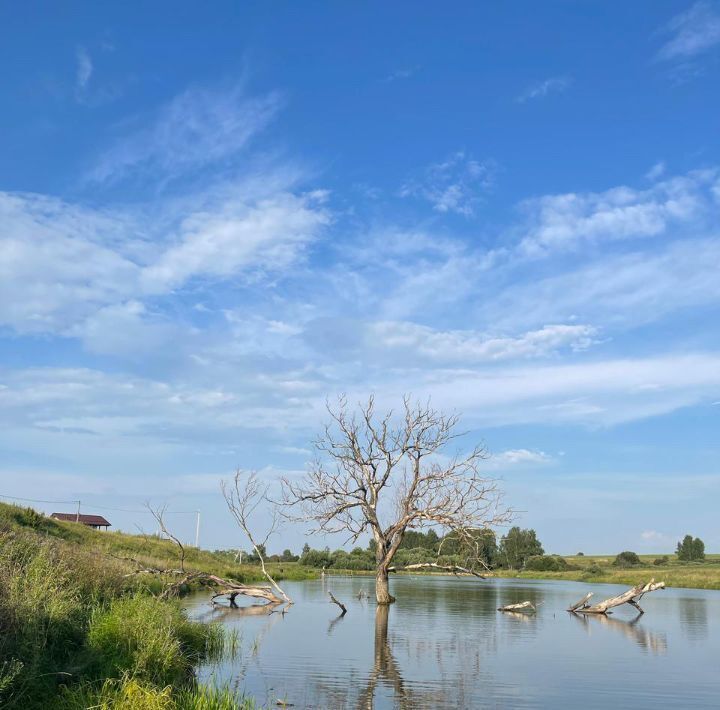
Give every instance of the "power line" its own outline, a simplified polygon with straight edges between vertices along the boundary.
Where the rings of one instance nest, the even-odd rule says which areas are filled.
[[[79,502],[77,499],[68,501],[47,500],[35,499],[24,498],[0,494],[0,498],[4,498],[26,502],[46,503],[61,504],[75,504]]]
[[[61,504],[76,504],[80,501],[76,500],[66,500],[62,501],[56,500],[48,500],[24,498],[0,494],[0,498],[4,498],[26,502]],[[151,514],[151,511],[147,510],[137,510],[117,508],[102,506],[91,504],[90,507],[102,510],[131,513],[136,514]],[[197,510],[192,510],[190,511],[165,511],[165,514],[196,514]]]

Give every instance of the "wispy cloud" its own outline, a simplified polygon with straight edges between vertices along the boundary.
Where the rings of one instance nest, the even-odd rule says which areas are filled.
[[[720,44],[720,14],[717,3],[713,3],[702,0],[693,4],[688,10],[673,17],[663,30],[663,34],[671,36],[657,53],[657,60],[687,60],[707,51]]]
[[[572,77],[568,76],[558,76],[546,79],[530,86],[517,97],[516,102],[523,103],[532,100],[544,98],[553,93],[561,93],[568,89],[573,83]]]
[[[526,449],[523,448],[506,450],[498,453],[493,453],[485,464],[485,468],[492,470],[505,470],[511,468],[544,466],[553,463],[554,458],[542,451]]]
[[[416,178],[410,180],[403,185],[400,191],[400,197],[413,197],[429,202],[434,210],[443,213],[456,213],[467,217],[472,216],[482,197],[494,184],[497,167],[493,161],[480,162],[467,156],[463,150],[452,155],[445,161],[431,164]]]
[[[419,356],[433,361],[463,363],[492,362],[544,357],[566,348],[575,351],[587,349],[593,342],[597,332],[594,327],[586,325],[548,325],[539,330],[527,332],[515,337],[495,337],[471,331],[439,331],[429,327],[408,322],[393,322],[383,321],[370,324],[368,343],[395,351],[404,351],[410,360]]]
[[[664,161],[658,161],[646,172],[645,176],[648,181],[654,182],[664,175],[666,171],[666,165]]]
[[[90,55],[84,47],[78,47],[76,53],[76,60],[77,64],[76,71],[76,79],[75,83],[76,95],[80,95],[84,92],[93,73],[94,68]]]
[[[90,181],[101,183],[113,182],[124,178],[151,175],[157,180],[172,180],[190,171],[214,164],[222,164],[236,156],[261,131],[266,127],[278,110],[281,100],[277,93],[259,97],[247,97],[241,84],[210,89],[200,88],[189,89],[161,108],[149,124],[119,139],[115,146],[102,155],[87,176]]]
[[[382,80],[386,82],[391,82],[408,79],[417,73],[421,69],[421,65],[414,65],[416,66],[400,68],[390,73]]]

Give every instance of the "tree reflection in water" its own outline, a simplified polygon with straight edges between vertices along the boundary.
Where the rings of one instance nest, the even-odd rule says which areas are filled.
[[[605,614],[585,614],[571,613],[571,615],[580,621],[588,632],[591,633],[593,624],[603,625],[621,632],[634,641],[642,648],[649,651],[655,655],[664,655],[667,651],[667,639],[665,634],[658,634],[645,628],[639,623],[643,614],[641,613],[629,620],[619,619]]]

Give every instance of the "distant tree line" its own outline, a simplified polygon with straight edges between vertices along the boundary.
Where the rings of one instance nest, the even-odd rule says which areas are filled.
[[[470,566],[477,568],[504,568],[518,570],[560,571],[569,567],[564,559],[556,555],[546,555],[535,531],[531,529],[522,529],[516,525],[498,540],[493,530],[479,530],[471,536],[460,538],[452,533],[441,536],[433,529],[425,531],[407,530],[393,564],[398,567],[421,563],[436,562],[440,564]],[[305,566],[316,568],[368,571],[376,569],[375,541],[371,540],[366,548],[356,547],[349,551],[341,549],[331,551],[329,547],[314,549],[306,542],[300,555],[295,555],[287,548],[281,555],[268,555],[261,549],[267,562],[298,562]],[[218,552],[229,559],[250,564],[259,563],[256,553],[224,550]]]
[[[503,568],[512,570],[561,571],[574,569],[562,556],[546,554],[534,530],[514,526],[498,540],[493,530],[476,531],[471,543],[452,534],[441,536],[432,528],[427,531],[407,530],[394,563],[398,567],[421,563],[436,562],[440,564],[468,566],[483,566],[489,569]],[[312,549],[306,542],[300,555],[293,554],[289,548],[278,554],[267,555],[264,546],[259,546],[267,562],[298,562],[307,567],[344,570],[371,571],[376,568],[375,541],[371,540],[366,548],[356,547],[351,550]],[[676,554],[680,562],[697,562],[705,559],[705,545],[701,539],[687,534],[677,545]],[[235,550],[217,550],[216,552],[229,560],[249,564],[259,564],[257,553]],[[616,567],[625,568],[641,566],[642,561],[634,551],[623,551],[617,555],[612,564]],[[668,555],[653,560],[655,565],[669,564]]]

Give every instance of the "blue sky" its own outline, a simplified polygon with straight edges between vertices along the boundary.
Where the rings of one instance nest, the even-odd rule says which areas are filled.
[[[83,499],[83,510],[140,509],[144,500],[203,511],[203,543],[213,547],[236,542],[217,484],[237,467],[259,469],[268,480],[300,474],[311,455],[310,442],[324,420],[324,401],[344,391],[353,402],[375,392],[381,406],[392,407],[407,392],[463,416],[467,446],[480,439],[489,446],[488,474],[499,477],[521,525],[535,527],[548,549],[556,552],[668,551],[686,531],[701,536],[712,550],[720,550],[716,503],[720,494],[720,184],[718,128],[720,54],[719,2],[565,2],[521,3],[214,3],[211,11],[194,3],[30,4],[0,7],[0,149],[0,495],[56,500]],[[151,526],[141,513],[106,511],[116,527]],[[290,527],[276,545],[300,545],[301,530]],[[177,528],[190,538],[193,516],[178,515]]]

